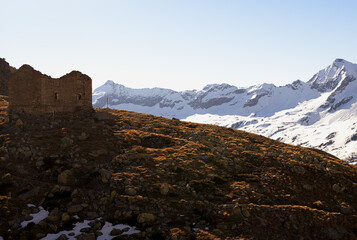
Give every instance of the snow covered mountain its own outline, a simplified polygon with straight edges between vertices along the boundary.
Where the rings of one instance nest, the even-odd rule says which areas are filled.
[[[357,65],[341,59],[336,59],[332,64],[316,74],[307,82],[297,80],[290,84],[278,87],[272,84],[265,84],[243,88],[239,88],[226,84],[216,84],[208,85],[200,91],[195,90],[179,92],[167,89],[154,88],[150,89],[130,89],[109,80],[102,86],[94,90],[93,97],[93,105],[97,108],[107,107],[127,110],[168,117],[173,117],[189,121],[214,124],[236,128],[256,133],[291,144],[319,148],[350,162],[357,162]]]
[[[236,128],[266,136],[283,142],[301,146],[318,148],[334,155],[350,163],[357,164],[357,65],[337,58],[332,65],[321,71],[312,78],[308,83],[312,89],[317,89],[321,94],[317,97],[300,103],[295,107],[280,111],[271,116],[265,117],[249,116],[249,117],[234,115],[230,115],[222,116],[209,114],[203,115],[196,114],[185,119],[187,121],[207,123]]]
[[[298,80],[289,85],[278,87],[272,84],[265,84],[243,88],[239,88],[226,84],[214,84],[208,85],[199,91],[195,90],[179,92],[167,89],[154,88],[152,89],[131,89],[112,81],[108,81],[102,86],[96,89],[93,94],[93,106],[97,108],[107,107],[117,109],[121,109],[173,118],[174,117],[181,119],[196,114],[203,114],[208,113],[222,115],[235,115],[248,116],[253,113],[257,116],[272,116],[275,112],[294,107],[300,102],[318,97],[321,94],[316,90],[311,88],[307,83]]]

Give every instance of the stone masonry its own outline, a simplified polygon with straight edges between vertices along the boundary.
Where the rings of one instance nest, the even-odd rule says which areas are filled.
[[[24,65],[11,75],[10,74],[9,83],[9,112],[14,113],[24,113],[36,115],[45,113],[68,112],[74,112],[78,110],[87,110],[92,109],[92,81],[90,77],[78,71],[73,71],[70,73],[57,79],[52,78],[37,71],[28,65]]]

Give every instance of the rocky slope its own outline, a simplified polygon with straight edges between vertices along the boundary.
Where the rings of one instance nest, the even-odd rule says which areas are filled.
[[[7,114],[7,101],[1,100],[0,107],[0,235],[4,239],[213,239],[355,239],[357,232],[357,168],[321,151],[292,146],[257,135],[230,128],[184,122],[132,112],[104,109],[97,109],[93,112],[34,117],[15,116],[10,120]]]

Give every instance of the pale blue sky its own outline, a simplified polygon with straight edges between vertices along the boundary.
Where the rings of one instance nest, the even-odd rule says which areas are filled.
[[[59,1],[39,0],[30,1],[8,0],[0,0],[0,57],[6,58],[11,65],[18,67],[26,63],[53,77],[59,77],[73,70],[79,70],[93,78],[93,89],[110,79],[130,87],[163,87],[177,90],[200,89],[208,83],[227,83],[239,86],[248,86],[265,82],[283,85],[298,79],[306,81],[315,73],[328,65],[336,58],[343,58],[357,64],[357,1],[353,0],[259,0],[150,0],[85,0],[63,0]]]

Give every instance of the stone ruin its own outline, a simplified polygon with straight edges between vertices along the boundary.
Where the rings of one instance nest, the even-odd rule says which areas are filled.
[[[23,113],[37,115],[48,113],[69,112],[75,112],[81,110],[92,110],[92,81],[90,77],[78,71],[74,71],[59,78],[55,79],[41,73],[28,65],[24,65],[9,76],[9,112],[19,114]]]
[[[4,96],[8,96],[8,81],[10,74],[16,70],[8,64],[4,58],[0,58],[0,95]]]

